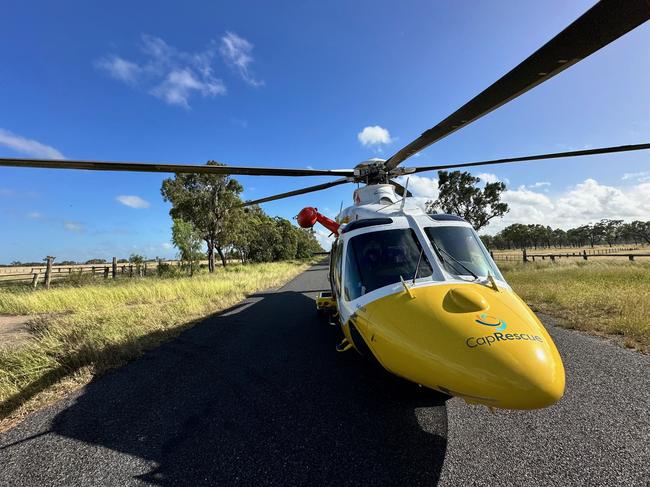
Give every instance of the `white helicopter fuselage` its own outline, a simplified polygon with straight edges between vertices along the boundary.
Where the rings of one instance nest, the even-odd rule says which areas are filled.
[[[553,341],[535,315],[508,285],[470,224],[455,215],[430,215],[425,212],[421,200],[412,197],[400,198],[390,184],[380,184],[357,189],[354,194],[355,205],[342,210],[337,218],[340,227],[331,251],[330,280],[340,325],[347,342],[364,355],[370,355],[389,371],[421,385],[463,398],[468,402],[503,408],[532,409],[552,405],[563,395],[565,380],[563,364]]]

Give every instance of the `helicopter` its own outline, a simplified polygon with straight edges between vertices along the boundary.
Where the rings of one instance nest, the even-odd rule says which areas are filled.
[[[505,409],[538,409],[553,405],[564,395],[565,377],[563,361],[549,333],[526,303],[511,289],[470,223],[453,214],[428,214],[408,189],[408,175],[428,171],[634,151],[649,149],[648,143],[469,162],[412,167],[399,166],[410,157],[569,68],[650,19],[650,0],[601,0],[533,54],[442,121],[387,158],[361,162],[352,169],[311,169],[96,161],[0,158],[0,166],[92,170],[294,177],[323,176],[337,177],[333,181],[245,202],[241,206],[254,205],[350,183],[361,184],[353,193],[354,205],[341,210],[334,221],[312,207],[305,207],[297,216],[298,225],[308,229],[319,223],[334,235],[329,264],[330,291],[320,293],[316,300],[316,309],[327,313],[345,337],[336,349],[341,352],[354,350],[374,361],[393,374],[430,389],[461,398],[470,403]],[[406,177],[404,186],[394,178]]]

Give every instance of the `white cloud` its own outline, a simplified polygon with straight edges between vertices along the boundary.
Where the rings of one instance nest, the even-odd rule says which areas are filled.
[[[44,218],[44,216],[42,213],[38,212],[31,212],[27,214],[27,218],[32,219],[39,220]]]
[[[621,179],[624,180],[628,180],[633,179],[640,182],[650,181],[650,171],[640,171],[642,172],[628,173],[624,173],[624,174]]]
[[[14,151],[34,158],[55,159],[65,159],[62,153],[53,147],[44,144],[35,140],[26,138],[3,129],[0,129],[0,146],[4,146]]]
[[[79,223],[80,222],[68,221],[64,221],[63,224],[64,229],[68,231],[75,232],[83,232],[84,228],[83,224]]]
[[[253,44],[243,38],[232,32],[227,32],[221,39],[220,52],[227,64],[234,68],[247,83],[253,86],[260,86],[264,84],[263,81],[255,79],[248,69],[254,60],[252,56]]]
[[[99,69],[105,70],[107,72],[114,78],[129,84],[135,84],[142,72],[142,68],[135,63],[126,60],[118,56],[112,55],[100,59],[95,62],[95,66]]]
[[[500,181],[499,177],[492,173],[481,173],[476,176],[479,178],[484,182],[487,183],[493,183],[498,182]]]
[[[204,97],[225,94],[226,90],[221,80],[203,81],[195,77],[192,71],[187,69],[171,71],[168,75],[166,79],[151,91],[152,94],[163,99],[169,104],[181,106],[185,108],[189,108],[188,100],[193,92],[197,92],[203,95]]]
[[[325,251],[331,251],[331,246],[334,240],[334,237],[330,235],[329,231],[318,228],[313,228],[314,236],[321,246]]]
[[[406,186],[408,180],[408,190],[414,195],[412,196],[428,200],[437,199],[439,193],[438,188],[438,179],[414,175],[410,175],[408,176],[400,176],[395,180],[403,186]]]
[[[131,208],[142,209],[150,207],[150,203],[138,196],[132,195],[121,195],[116,197],[116,200],[120,203]]]
[[[537,223],[566,229],[602,219],[643,220],[650,220],[650,201],[647,197],[650,192],[650,182],[642,183],[627,189],[623,189],[602,184],[590,178],[553,197],[546,194],[538,193],[524,186],[519,187],[515,190],[506,190],[502,199],[510,205],[510,212],[500,219],[495,219],[485,230],[492,234],[513,223],[522,223],[526,224]]]
[[[552,183],[545,181],[539,181],[541,182],[536,182],[532,184],[527,186],[527,187],[532,188],[538,188],[548,186],[552,185],[550,184]]]
[[[503,193],[502,200],[509,204],[510,210],[505,216],[493,220],[482,232],[493,234],[513,223],[531,224],[536,223],[567,229],[606,218],[628,220],[650,220],[650,182],[642,182],[630,188],[620,188],[602,184],[593,179],[589,178],[559,194],[552,195],[535,191],[531,188],[546,188],[550,183],[543,182],[527,186],[523,185],[515,189],[507,190]],[[405,185],[408,177],[409,183],[408,188],[419,203],[437,199],[438,195],[438,179],[411,175],[395,178],[400,184]]]
[[[359,142],[365,147],[379,148],[382,145],[390,144],[393,140],[390,135],[389,131],[381,126],[376,125],[374,126],[366,126],[357,135]]]
[[[202,52],[185,52],[177,49],[158,37],[142,34],[140,47],[145,59],[138,63],[113,55],[109,55],[94,62],[97,68],[107,72],[114,78],[131,86],[142,89],[172,105],[190,108],[189,101],[193,95],[201,95],[204,99],[226,94],[226,88],[222,80],[214,75],[213,66],[217,51],[216,41],[212,40]]]
[[[164,250],[169,250],[173,248],[173,245],[170,243],[162,243],[161,246]]]

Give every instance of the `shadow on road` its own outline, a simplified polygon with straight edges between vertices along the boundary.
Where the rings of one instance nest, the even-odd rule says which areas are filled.
[[[387,484],[413,485],[434,484],[438,480],[446,449],[446,411],[440,397],[395,378],[363,361],[355,352],[336,354],[333,348],[339,337],[336,329],[316,320],[313,300],[301,293],[290,291],[255,295],[252,304],[208,319],[140,359],[90,384],[71,406],[56,416],[51,429],[54,433],[122,452],[149,461],[149,470],[139,470],[138,479],[158,485],[290,484],[341,485]],[[426,408],[426,419],[418,415],[419,408]]]

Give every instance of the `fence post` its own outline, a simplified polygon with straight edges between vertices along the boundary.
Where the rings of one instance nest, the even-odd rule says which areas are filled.
[[[93,278],[95,274],[95,268],[96,270],[95,266],[92,266],[91,269],[92,274]]]
[[[583,252],[583,258],[584,260],[588,260],[587,253],[586,249],[584,249]]]
[[[109,268],[107,265],[104,269],[104,279],[108,279],[109,273]]]
[[[631,254],[629,255],[628,256],[629,261],[634,261],[634,255]]]
[[[553,261],[554,263],[555,259],[555,256],[552,254],[550,254],[550,258],[552,262]]]
[[[526,248],[525,247],[522,251],[523,261],[525,263],[529,262],[528,261]]]
[[[33,274],[32,283],[32,288],[35,290],[37,288],[39,276],[40,274],[41,273],[37,272]]]
[[[45,288],[48,289],[50,288],[50,284],[52,268],[52,264],[55,257],[49,256],[47,256],[46,259],[47,263],[45,277]]]
[[[117,268],[116,257],[113,257],[112,260],[112,278],[115,279],[116,277],[117,272]]]
[[[145,278],[147,274],[147,262],[144,262],[143,275]]]
[[[129,277],[132,278],[133,276],[133,266],[131,263],[129,266]]]

